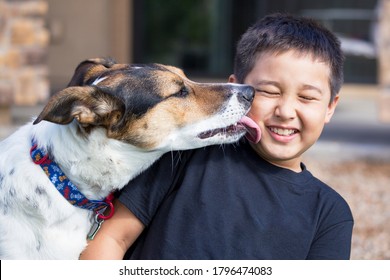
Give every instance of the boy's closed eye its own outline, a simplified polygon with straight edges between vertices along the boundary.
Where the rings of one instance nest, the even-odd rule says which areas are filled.
[[[323,96],[320,92],[314,90],[310,90],[308,91],[304,91],[298,94],[298,97],[301,99],[305,101],[319,101],[321,100]]]
[[[307,95],[300,95],[299,98],[305,101],[317,101],[318,99],[318,97]]]
[[[312,85],[305,85],[300,91],[298,95],[301,99],[309,101],[318,101],[322,99],[323,97],[323,93],[320,88]]]
[[[272,90],[256,89],[255,88],[255,92],[258,93],[265,95],[273,96],[277,96],[281,94],[280,93],[279,91]]]
[[[306,86],[305,88],[297,92],[297,97],[304,102],[319,101],[322,99],[323,95],[321,91],[317,87],[311,86]],[[272,86],[265,86],[263,87],[256,87],[255,90],[256,93],[261,95],[265,97],[274,98],[275,98],[279,97],[283,95],[282,91],[276,87]]]

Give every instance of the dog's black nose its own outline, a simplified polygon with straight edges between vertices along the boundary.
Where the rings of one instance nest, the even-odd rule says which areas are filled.
[[[248,101],[251,102],[253,101],[255,95],[255,91],[253,87],[248,85],[243,85],[241,91],[242,95],[241,93],[242,98],[243,98]]]

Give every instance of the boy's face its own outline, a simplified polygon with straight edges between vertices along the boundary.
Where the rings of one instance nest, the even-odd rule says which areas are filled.
[[[301,154],[317,141],[323,129],[324,125],[330,121],[338,101],[338,96],[330,103],[331,94],[329,84],[330,67],[326,64],[314,59],[311,55],[299,55],[295,52],[289,51],[278,55],[268,53],[262,54],[257,60],[253,69],[243,82],[254,87],[256,91],[256,96],[248,116],[252,118],[259,126],[262,132],[262,137],[259,143],[252,145],[256,152],[266,160],[276,165],[296,171],[300,171]],[[235,82],[235,77],[231,76],[230,81]]]

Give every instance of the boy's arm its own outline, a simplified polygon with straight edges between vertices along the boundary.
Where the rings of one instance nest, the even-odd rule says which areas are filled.
[[[310,249],[307,259],[312,260],[346,260],[350,259],[351,247],[351,242],[353,225],[353,221],[351,220],[336,224],[330,228],[318,238],[314,241]]]
[[[123,259],[124,255],[128,249],[143,231],[144,226],[140,220],[118,200],[114,201],[115,209],[115,213],[111,218],[103,222],[100,229],[93,240],[89,241],[87,246],[80,256],[80,259]]]
[[[322,212],[323,220],[318,224],[318,229],[308,255],[306,259],[335,260],[343,260],[350,259],[352,234],[354,222],[352,214],[348,204],[340,195],[337,194],[326,207],[323,207]]]

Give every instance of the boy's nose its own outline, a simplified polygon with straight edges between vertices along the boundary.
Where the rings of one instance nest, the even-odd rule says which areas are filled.
[[[295,107],[295,103],[293,99],[292,98],[288,98],[285,96],[284,96],[280,98],[277,105],[275,109],[275,115],[280,118],[283,119],[287,120],[288,119],[294,119],[296,115]]]

